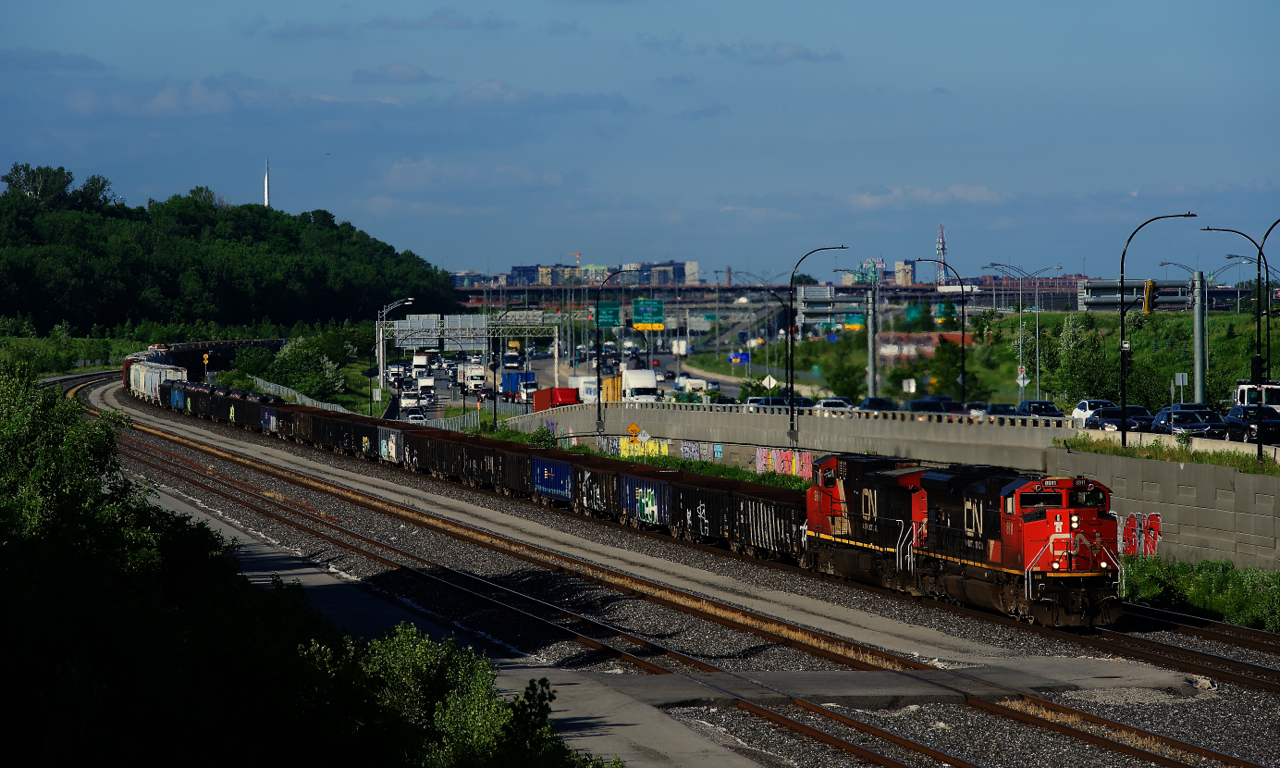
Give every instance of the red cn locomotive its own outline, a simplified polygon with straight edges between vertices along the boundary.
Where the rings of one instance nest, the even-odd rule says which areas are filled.
[[[899,458],[867,455],[831,455],[814,462],[812,486],[807,497],[808,547],[802,562],[806,567],[915,594],[974,605],[1052,626],[1107,625],[1119,619],[1117,526],[1106,487],[1084,478],[1049,478],[1005,468],[966,465],[930,466]]]

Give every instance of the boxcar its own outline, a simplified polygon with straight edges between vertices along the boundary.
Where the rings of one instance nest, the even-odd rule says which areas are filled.
[[[753,485],[747,488],[741,488],[733,494],[735,514],[729,543],[733,550],[759,557],[798,560],[805,553],[807,516],[805,492]]]

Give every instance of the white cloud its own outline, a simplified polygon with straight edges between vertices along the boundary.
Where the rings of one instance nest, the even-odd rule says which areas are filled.
[[[911,207],[945,205],[955,202],[978,204],[992,204],[1010,200],[1012,196],[995,191],[983,186],[957,184],[942,190],[935,190],[924,187],[892,187],[882,191],[850,194],[846,197],[847,203],[856,210],[869,211],[884,209],[902,210]]]

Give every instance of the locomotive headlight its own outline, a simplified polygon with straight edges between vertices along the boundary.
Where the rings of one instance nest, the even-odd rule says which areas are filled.
[[[1052,569],[1057,570],[1059,570],[1061,566],[1059,562],[1055,561],[1051,563],[1051,565]]]
[[[1108,568],[1108,563],[1104,560],[1100,562],[1100,566],[1103,570]]]
[[[1079,516],[1076,514],[1072,514],[1070,517],[1070,527],[1073,529],[1079,529]]]

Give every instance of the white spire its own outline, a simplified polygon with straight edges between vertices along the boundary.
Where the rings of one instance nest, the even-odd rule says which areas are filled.
[[[266,173],[264,179],[264,207],[270,207],[269,192],[269,156],[266,160]]]

